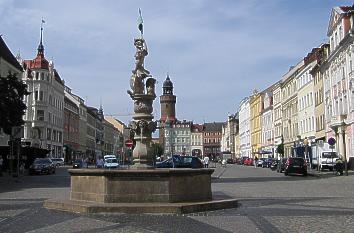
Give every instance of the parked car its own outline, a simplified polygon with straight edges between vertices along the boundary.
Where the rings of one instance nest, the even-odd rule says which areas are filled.
[[[56,167],[63,166],[64,164],[64,158],[51,158],[52,161]]]
[[[55,172],[55,166],[54,164],[50,158],[36,158],[32,164],[29,168],[29,173],[30,175],[37,174],[54,174]]]
[[[156,168],[202,168],[204,167],[203,163],[198,157],[194,156],[182,156],[174,155],[173,158],[173,164],[172,162],[172,158],[169,158],[161,162],[157,162],[156,164]]]
[[[286,176],[291,173],[296,174],[302,174],[303,176],[307,176],[307,164],[304,158],[300,157],[291,157],[287,159],[286,166],[284,172],[285,176]]]
[[[247,166],[251,166],[255,164],[253,164],[253,159],[252,158],[248,158],[246,159],[245,159],[243,164]]]
[[[235,160],[231,158],[228,158],[226,161],[226,163],[230,164],[234,164],[235,162]]]
[[[241,157],[238,164],[240,165],[244,165],[245,160],[249,158],[247,157]]]
[[[262,168],[270,168],[272,164],[275,159],[273,158],[267,158],[262,165]]]
[[[285,169],[286,161],[287,163],[287,158],[282,158],[281,160],[280,158],[277,168],[277,172],[278,172],[282,173]]]
[[[76,159],[73,163],[73,168],[81,168],[86,167],[86,166],[83,160],[81,159]]]
[[[263,167],[263,164],[266,160],[266,158],[259,158],[257,162],[257,167]]]

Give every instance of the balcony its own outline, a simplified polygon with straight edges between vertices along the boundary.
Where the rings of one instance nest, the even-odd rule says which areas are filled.
[[[347,118],[347,114],[342,114],[344,115],[340,115],[332,116],[331,119],[329,123],[329,127],[338,126],[340,126]]]

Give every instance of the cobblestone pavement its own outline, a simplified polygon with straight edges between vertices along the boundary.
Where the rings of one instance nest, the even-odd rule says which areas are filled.
[[[332,176],[328,175],[322,178],[312,177],[288,176],[265,169],[233,165],[229,165],[225,168],[217,167],[213,175],[212,186],[214,195],[224,195],[236,198],[240,200],[239,208],[189,214],[185,215],[151,214],[130,215],[126,214],[96,215],[82,215],[58,211],[43,209],[43,200],[50,198],[68,198],[70,180],[65,168],[58,169],[56,175],[42,176],[24,176],[18,179],[6,176],[0,178],[0,232],[29,232],[33,233],[42,232],[103,232],[107,233],[116,232],[192,232],[216,232],[220,233],[231,232],[354,232],[354,175],[346,176]]]

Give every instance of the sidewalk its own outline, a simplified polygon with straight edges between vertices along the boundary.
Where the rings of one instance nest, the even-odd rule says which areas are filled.
[[[321,178],[335,177],[339,175],[337,175],[336,176],[335,171],[318,171],[315,169],[310,169],[312,170],[308,170],[308,175],[311,176]],[[348,176],[354,175],[354,171],[352,170],[348,170]],[[345,175],[345,170],[343,175],[344,177]]]

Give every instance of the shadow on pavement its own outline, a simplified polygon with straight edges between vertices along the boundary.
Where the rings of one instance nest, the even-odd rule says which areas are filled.
[[[292,181],[305,180],[309,180],[318,179],[317,177],[313,177],[309,176],[305,177],[298,175],[289,175],[289,176],[269,177],[252,177],[232,178],[224,178],[212,179],[212,183],[230,183],[239,182],[237,183],[244,182],[263,182],[282,181]]]
[[[3,173],[3,175],[0,179],[0,193],[23,190],[23,189],[38,188],[57,188],[70,187],[70,176],[67,171],[67,168],[60,167],[56,169],[56,174],[46,175],[28,175],[28,173],[20,176],[21,177],[12,177],[7,173]]]

